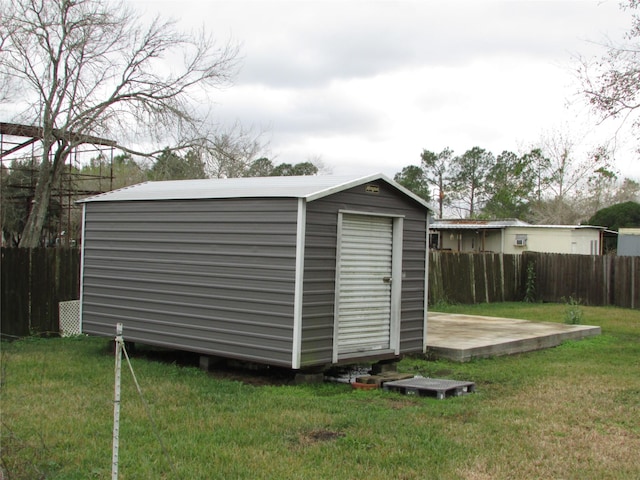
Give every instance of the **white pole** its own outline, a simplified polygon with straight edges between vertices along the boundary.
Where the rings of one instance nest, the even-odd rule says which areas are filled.
[[[121,393],[121,365],[123,341],[122,330],[123,332],[123,327],[122,323],[117,323],[116,329],[115,346],[115,377],[114,400],[114,413],[113,436],[112,463],[112,480],[118,480],[118,460],[119,438],[120,395]]]

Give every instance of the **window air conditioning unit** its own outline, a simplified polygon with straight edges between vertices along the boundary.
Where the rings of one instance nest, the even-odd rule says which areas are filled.
[[[526,246],[526,239],[524,238],[516,238],[515,242],[515,246],[523,247]]]

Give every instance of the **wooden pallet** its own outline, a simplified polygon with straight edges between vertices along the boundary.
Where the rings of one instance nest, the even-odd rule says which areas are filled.
[[[439,399],[443,399],[448,397],[464,395],[475,391],[475,383],[471,382],[441,379],[437,379],[419,377],[383,383],[384,390],[395,391],[408,395],[427,396],[432,396]]]

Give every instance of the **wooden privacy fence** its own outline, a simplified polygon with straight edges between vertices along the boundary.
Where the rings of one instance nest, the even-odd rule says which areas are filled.
[[[535,275],[535,296],[537,300],[548,302],[561,302],[571,298],[587,305],[613,305],[626,308],[640,308],[640,257],[620,256],[611,255],[599,256],[559,254],[545,254],[526,251],[523,255],[523,271],[526,272],[529,264],[533,264]]]
[[[523,300],[530,282],[534,300],[546,302],[566,302],[571,298],[584,304],[597,306],[612,305],[627,308],[640,308],[640,257],[621,257],[613,255],[599,256],[526,252],[521,255],[430,252],[429,289],[429,304],[433,306],[440,302],[467,304],[484,302],[519,301]],[[529,264],[533,267],[534,278],[527,280]]]
[[[640,257],[597,256],[553,254],[526,252],[521,255],[452,253],[447,252],[430,252],[429,285],[429,304],[433,306],[440,302],[468,304],[485,302],[520,301],[524,299],[527,286],[527,267],[532,264],[535,277],[533,284],[535,300],[548,302],[565,302],[571,297],[587,305],[614,305],[627,308],[640,308]],[[3,248],[1,275],[1,329],[3,338],[18,337],[34,333],[59,332],[58,303],[79,298],[80,249],[43,248],[31,249]]]
[[[518,301],[524,299],[524,289],[522,273],[522,255],[513,255],[485,253],[481,254],[466,253],[432,252],[430,253],[429,278],[429,304],[434,305],[441,302],[467,304],[487,302]]]
[[[59,332],[58,305],[60,301],[79,299],[79,276],[80,256],[79,249],[57,248],[38,248],[32,249],[2,248],[1,253],[1,328],[2,338],[18,337],[36,333]]]

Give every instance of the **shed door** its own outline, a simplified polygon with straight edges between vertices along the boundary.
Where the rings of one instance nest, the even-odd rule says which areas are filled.
[[[338,263],[336,340],[337,340],[337,357],[356,356],[361,353],[366,354],[391,349],[391,316],[393,233],[393,218],[351,214],[342,214]]]

